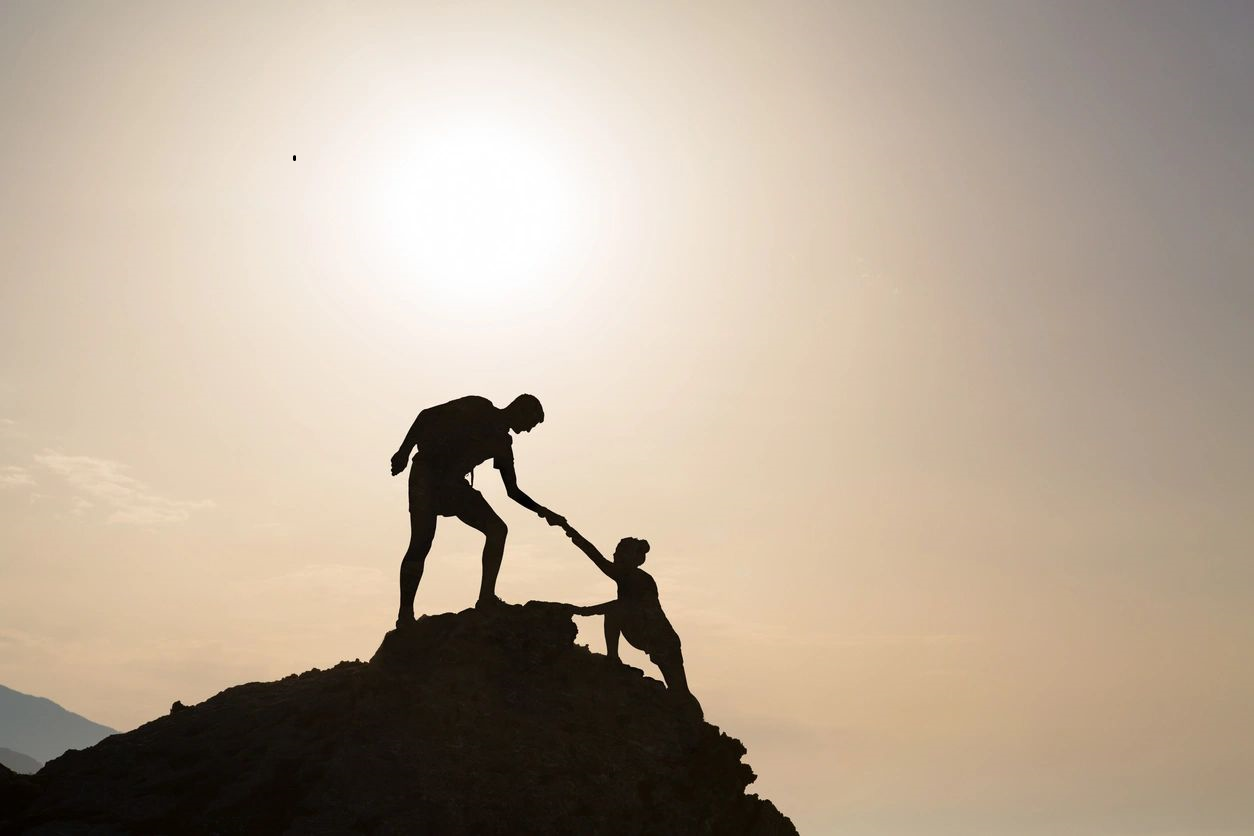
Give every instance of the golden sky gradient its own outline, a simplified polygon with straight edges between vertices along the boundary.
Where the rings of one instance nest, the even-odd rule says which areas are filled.
[[[709,719],[745,741],[763,793],[809,834],[1234,834],[1254,832],[1254,569],[1254,155],[1254,14],[1237,4],[924,2],[739,4],[9,3],[0,12],[0,681],[124,730],[231,685],[371,655],[395,616],[396,570],[408,538],[404,477],[390,478],[387,464],[418,409],[472,392],[502,405],[524,390],[543,400],[548,420],[515,444],[520,486],[607,548],[626,534],[651,540],[650,562]],[[489,467],[475,481],[511,526],[499,591],[504,598],[601,602],[613,588],[559,533],[508,501]],[[478,534],[442,521],[417,601],[420,612],[469,607],[478,589]],[[602,651],[598,624],[582,635]]]

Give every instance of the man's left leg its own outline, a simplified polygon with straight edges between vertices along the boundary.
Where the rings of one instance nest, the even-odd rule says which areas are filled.
[[[436,506],[437,502],[436,490],[424,465],[417,461],[413,464],[409,482],[409,511],[411,531],[411,538],[400,567],[400,601],[396,626],[400,628],[414,622],[414,599],[423,574],[424,565],[432,544],[437,522]]]

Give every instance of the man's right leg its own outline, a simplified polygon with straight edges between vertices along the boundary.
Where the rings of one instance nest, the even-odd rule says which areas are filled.
[[[486,535],[482,555],[482,570],[481,587],[476,607],[483,608],[500,602],[494,592],[501,564],[508,530],[505,523],[490,506],[482,495],[468,485],[460,486],[454,500],[458,519]]]
[[[398,612],[397,628],[414,621],[414,601],[435,532],[437,517],[435,512],[425,503],[411,505],[410,517],[411,527],[411,540],[400,567],[400,604]]]

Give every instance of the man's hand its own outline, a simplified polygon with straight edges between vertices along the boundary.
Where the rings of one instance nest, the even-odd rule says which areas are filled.
[[[540,517],[546,521],[549,525],[561,526],[565,527],[566,523],[566,519],[562,516],[542,506],[537,512]]]
[[[391,473],[394,477],[405,470],[408,464],[408,451],[403,450],[399,450],[391,457]]]

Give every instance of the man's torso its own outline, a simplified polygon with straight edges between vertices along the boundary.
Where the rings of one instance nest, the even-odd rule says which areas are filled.
[[[488,399],[477,396],[467,396],[424,410],[424,416],[419,428],[415,466],[423,465],[439,478],[460,478],[488,459],[504,460],[512,457],[512,440],[504,415]]]

